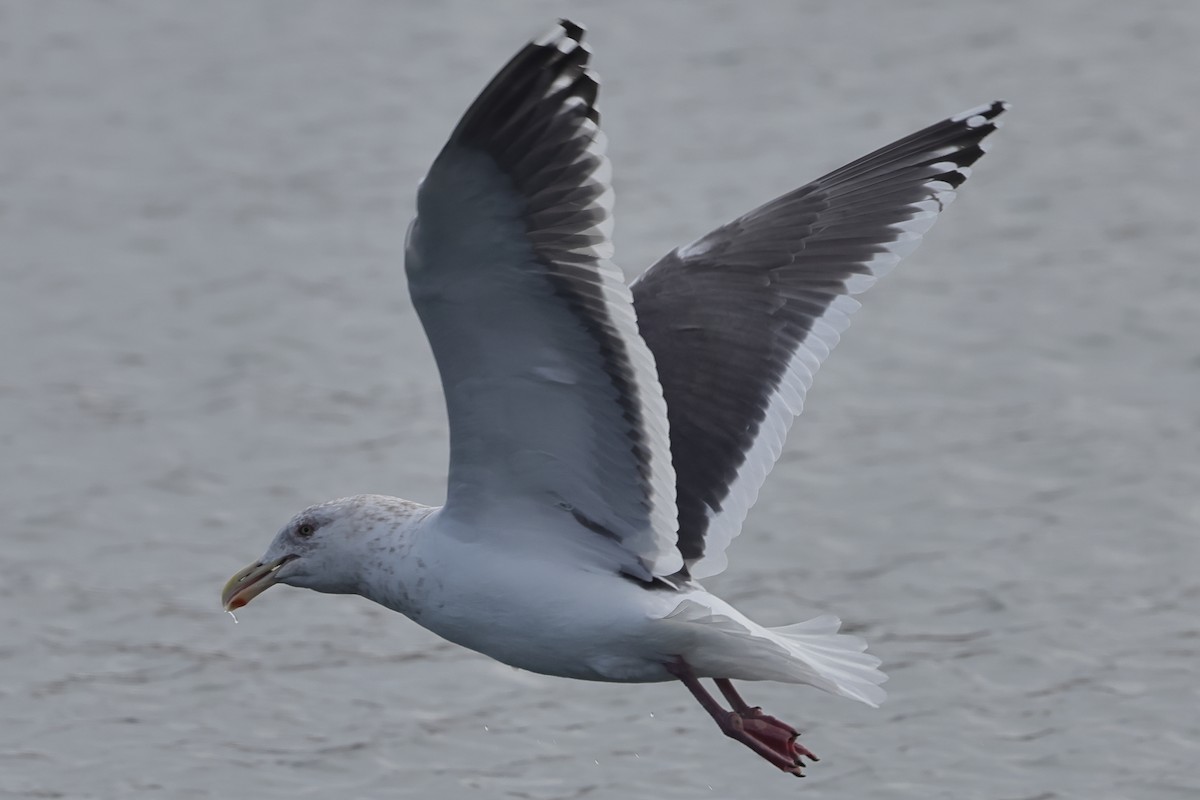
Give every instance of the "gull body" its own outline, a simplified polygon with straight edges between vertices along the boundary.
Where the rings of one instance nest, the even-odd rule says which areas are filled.
[[[991,103],[936,123],[760,207],[663,257],[630,286],[612,263],[610,171],[595,105],[598,85],[579,26],[566,21],[524,47],[496,76],[459,122],[418,191],[418,215],[408,231],[405,260],[409,289],[437,360],[450,421],[450,465],[445,506],[434,508],[379,494],[345,498],[304,509],[281,529],[261,559],[233,576],[222,595],[226,609],[240,608],[274,583],[366,596],[449,640],[515,667],[567,678],[619,682],[682,681],[725,732],[788,773],[799,774],[811,753],[796,742],[797,730],[743,702],[731,680],[767,680],[806,684],[874,706],[884,699],[879,661],[831,615],[776,629],[759,625],[704,588],[699,580],[725,569],[725,548],[740,531],[819,367],[846,329],[860,294],[914,249],[971,171],[1006,104]],[[732,708],[725,709],[698,681],[710,677]]]
[[[595,681],[650,683],[676,679],[664,666],[682,656],[700,677],[803,682],[877,706],[883,698],[878,660],[862,652],[867,646],[858,638],[835,633],[840,622],[832,615],[818,618],[790,637],[759,625],[694,581],[652,587],[598,567],[572,543],[589,541],[589,536],[572,537],[561,519],[545,519],[547,540],[563,547],[497,549],[486,542],[506,539],[503,529],[509,524],[524,526],[525,533],[538,522],[536,514],[484,524],[461,522],[443,509],[382,495],[359,495],[314,506],[298,514],[279,533],[258,565],[283,562],[271,575],[273,582],[329,593],[359,595],[406,616],[442,638],[518,668],[552,676]],[[817,649],[799,661],[790,649],[805,642],[832,645],[842,663],[824,665]],[[309,524],[317,528],[309,537],[297,536],[296,531]],[[521,536],[518,541],[539,542],[539,537]],[[227,594],[241,584],[235,577]],[[259,582],[254,595],[268,588]]]

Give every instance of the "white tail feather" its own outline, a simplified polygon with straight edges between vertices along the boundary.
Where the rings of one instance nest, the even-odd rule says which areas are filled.
[[[699,676],[745,680],[764,680],[807,684],[878,708],[887,695],[880,686],[888,677],[878,669],[881,660],[866,653],[866,642],[855,636],[838,633],[841,623],[837,616],[825,615],[800,623],[777,628],[765,628],[754,623],[729,606],[719,601],[718,614],[706,603],[684,600],[666,619],[696,625],[693,649],[684,656]],[[717,599],[709,595],[704,599],[710,603]]]
[[[767,630],[784,641],[790,652],[805,662],[837,687],[833,692],[878,708],[886,697],[886,693],[880,686],[888,677],[878,669],[881,663],[880,659],[866,653],[867,643],[859,637],[838,633],[842,622],[835,615],[826,615],[801,623]]]

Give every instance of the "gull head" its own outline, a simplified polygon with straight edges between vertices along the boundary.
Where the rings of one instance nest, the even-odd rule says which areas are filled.
[[[358,594],[362,592],[364,577],[371,565],[384,559],[383,553],[396,551],[405,541],[409,530],[433,509],[396,498],[373,495],[360,495],[312,506],[296,514],[280,529],[261,558],[233,575],[222,590],[222,605],[228,612],[241,608],[274,584],[284,584],[332,594]]]

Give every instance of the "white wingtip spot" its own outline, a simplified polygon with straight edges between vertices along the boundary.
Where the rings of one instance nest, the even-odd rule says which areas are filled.
[[[987,112],[991,111],[994,105],[989,103],[971,108],[950,118],[951,122],[966,122],[968,127],[977,127],[985,123],[988,119],[983,115]]]
[[[950,122],[965,122],[968,127],[975,128],[990,123],[997,127],[1001,127],[1002,121],[998,118],[1000,114],[1009,110],[1010,104],[1005,101],[995,101],[995,102],[974,107],[950,118]]]

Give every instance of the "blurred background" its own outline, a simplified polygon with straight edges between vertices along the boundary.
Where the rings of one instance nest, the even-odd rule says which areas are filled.
[[[463,2],[13,2],[0,8],[0,797],[640,797],[983,798],[1195,798],[1199,792],[1200,660],[1200,273],[1198,269],[1200,6],[1187,2]],[[441,502],[448,444],[438,376],[405,290],[401,251],[418,179],[471,99],[517,47],[562,15],[589,26],[615,173],[618,260],[632,277],[668,250],[776,195],[945,116],[1000,97],[1014,103],[1005,128],[923,248],[876,288],[810,394],[807,408],[714,589],[768,625],[833,611],[869,640],[891,676],[889,703],[877,711],[800,686],[748,685],[750,699],[806,728],[805,742],[824,758],[799,785],[724,739],[682,687],[589,685],[522,673],[451,646],[366,600],[276,588],[233,621],[219,610],[219,588],[299,508],[354,492],[394,493],[429,504]]]

